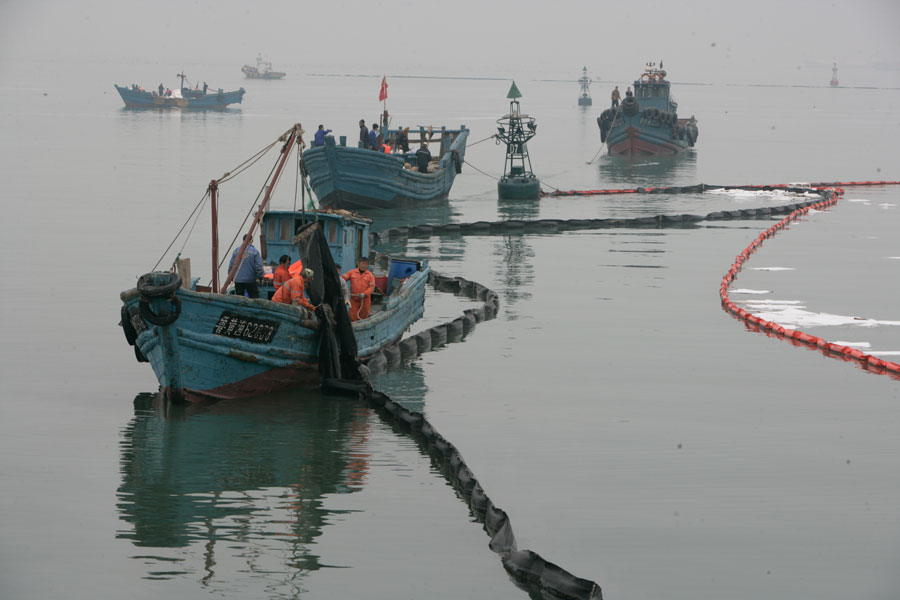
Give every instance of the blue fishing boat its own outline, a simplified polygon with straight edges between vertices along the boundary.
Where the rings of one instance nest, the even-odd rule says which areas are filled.
[[[343,295],[343,283],[338,274],[356,265],[358,257],[368,256],[370,220],[345,211],[267,211],[268,201],[290,153],[302,143],[302,130],[298,124],[283,136],[280,157],[265,187],[266,191],[238,254],[243,256],[258,224],[260,228],[260,253],[266,263],[276,262],[282,254],[299,261],[316,273],[306,289],[311,303],[317,307],[314,315],[295,306],[269,301],[274,288],[263,282],[259,299],[236,295],[229,286],[240,265],[237,260],[221,287],[218,281],[218,269],[214,267],[210,286],[200,286],[180,257],[173,263],[174,271],[154,271],[139,277],[136,287],[122,292],[122,325],[127,341],[134,346],[137,360],[150,362],[164,396],[172,400],[220,399],[253,396],[297,385],[307,385],[352,374],[356,362],[399,340],[409,326],[423,315],[425,287],[430,269],[426,261],[390,259],[384,274],[375,273],[377,288],[372,297],[372,316],[351,323]],[[212,265],[219,265],[216,199],[219,182],[232,178],[228,173],[221,180],[211,182],[208,195],[213,217]]]
[[[338,144],[332,136],[325,136],[323,145],[306,150],[303,154],[303,164],[312,189],[322,206],[353,209],[382,208],[423,204],[446,199],[457,174],[461,172],[469,130],[464,125],[457,129],[426,127],[387,130],[384,139],[386,146],[385,151],[377,151],[356,146],[347,146],[345,136],[341,136]],[[428,145],[432,158],[424,173],[417,168],[416,151],[423,143]]]
[[[235,91],[224,91],[220,88],[211,92],[205,82],[202,87],[196,85],[193,89],[185,85],[186,76],[182,73],[176,76],[182,80],[179,88],[175,90],[168,90],[161,84],[155,89],[149,91],[134,83],[129,87],[114,85],[126,106],[132,108],[224,109],[228,105],[242,102],[245,91],[242,87]]]
[[[634,91],[628,90],[620,105],[603,111],[597,120],[601,133],[601,142],[606,143],[610,154],[631,156],[676,154],[695,145],[698,135],[697,121],[693,115],[688,119],[677,117],[678,105],[671,93],[671,86],[661,62],[658,69],[654,63],[647,63],[647,67],[639,79],[634,81]]]

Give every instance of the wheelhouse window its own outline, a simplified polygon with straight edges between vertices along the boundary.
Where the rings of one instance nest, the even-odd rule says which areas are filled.
[[[282,219],[280,222],[280,231],[279,240],[286,241],[292,238],[292,219]]]

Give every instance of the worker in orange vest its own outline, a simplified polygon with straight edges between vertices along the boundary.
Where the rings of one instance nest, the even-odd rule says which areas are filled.
[[[290,260],[289,255],[282,255],[279,260],[279,264],[274,273],[273,282],[276,291],[281,288],[284,283],[293,277],[288,270],[288,264]]]
[[[359,260],[357,269],[353,269],[342,275],[342,279],[349,282],[350,286],[350,315],[351,321],[355,321],[368,318],[370,314],[371,299],[371,295],[375,287],[375,279],[373,274],[368,269],[369,260],[363,256]]]
[[[279,302],[295,306],[299,306],[313,313],[316,307],[311,304],[304,296],[305,287],[314,275],[312,269],[307,268],[284,283],[275,293],[272,298],[272,302]]]

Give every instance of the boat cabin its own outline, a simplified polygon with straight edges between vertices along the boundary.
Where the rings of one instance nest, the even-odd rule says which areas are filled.
[[[369,257],[369,230],[372,220],[343,210],[319,210],[303,212],[283,211],[269,211],[263,216],[260,249],[264,264],[277,266],[279,257],[283,255],[291,256],[291,263],[303,258],[293,241],[294,235],[306,224],[318,221],[322,223],[323,231],[335,262],[340,268],[342,273],[355,267],[359,258],[363,256]]]
[[[642,106],[657,108],[661,110],[677,112],[678,105],[670,91],[670,82],[665,79],[667,71],[650,67],[641,75],[640,79],[634,81],[634,95]]]

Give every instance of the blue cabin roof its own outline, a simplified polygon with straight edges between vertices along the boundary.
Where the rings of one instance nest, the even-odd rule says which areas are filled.
[[[262,233],[265,241],[262,254],[266,264],[277,264],[279,257],[286,254],[291,257],[291,263],[299,259],[306,260],[306,256],[301,256],[299,249],[293,242],[294,235],[306,224],[318,221],[322,223],[323,231],[335,262],[343,273],[355,267],[360,257],[369,255],[369,230],[372,220],[346,210],[320,210],[303,212],[285,211],[268,211],[262,218]]]

